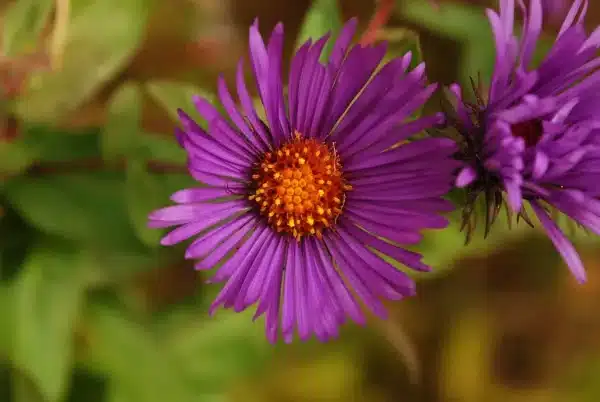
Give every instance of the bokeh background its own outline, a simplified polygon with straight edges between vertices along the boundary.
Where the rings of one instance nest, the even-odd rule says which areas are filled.
[[[372,320],[367,327],[347,327],[338,341],[327,344],[313,342],[271,346],[264,339],[262,322],[252,323],[251,314],[222,311],[209,318],[206,308],[219,287],[204,285],[205,278],[183,260],[183,247],[168,250],[158,246],[160,232],[146,228],[146,213],[167,203],[170,192],[194,184],[185,174],[185,156],[172,138],[176,107],[189,110],[192,93],[214,97],[216,78],[222,72],[231,84],[238,58],[246,56],[248,24],[258,15],[264,33],[283,20],[287,36],[286,53],[291,54],[300,39],[338,29],[342,20],[359,15],[363,30],[375,11],[375,0],[0,0],[1,41],[0,72],[2,96],[0,104],[0,402],[317,402],[321,401],[408,402],[594,402],[600,400],[600,269],[598,240],[584,233],[572,233],[590,274],[587,285],[577,285],[547,239],[538,230],[519,225],[511,230],[501,221],[486,241],[479,234],[467,248],[455,222],[447,231],[429,233],[419,249],[436,271],[419,278],[419,296],[391,305],[389,321]],[[431,81],[465,83],[479,72],[485,80],[492,72],[494,48],[483,9],[485,1],[439,1],[439,9],[424,0],[396,0],[387,25],[378,37],[391,40],[390,57],[411,49],[418,60],[426,60]],[[591,29],[600,23],[600,3],[593,0],[587,23]],[[551,44],[557,19],[549,20],[539,55]]]

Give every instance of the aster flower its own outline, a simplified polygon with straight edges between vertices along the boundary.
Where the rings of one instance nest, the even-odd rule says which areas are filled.
[[[567,8],[568,2],[567,0],[542,0],[543,13],[548,16],[549,20],[553,21],[557,21],[564,16],[565,12]]]
[[[547,16],[549,20],[553,21],[557,21],[559,18],[563,17],[568,4],[568,0],[541,0],[544,16]],[[438,8],[440,7],[440,0],[429,0],[433,7]],[[485,4],[489,4],[489,1],[485,0],[474,0],[470,3],[475,3],[479,5]]]
[[[386,315],[381,299],[398,300],[415,293],[415,285],[408,275],[386,262],[384,254],[415,270],[428,270],[420,255],[398,246],[418,243],[423,228],[444,228],[448,222],[437,213],[453,209],[442,197],[453,185],[452,171],[458,168],[455,143],[447,139],[428,139],[406,142],[412,135],[441,122],[442,114],[404,122],[432,95],[436,85],[426,85],[423,64],[409,72],[410,53],[377,69],[386,52],[386,46],[350,46],[357,24],[353,19],[344,26],[325,65],[318,62],[329,35],[302,45],[292,58],[286,97],[283,90],[282,71],[283,26],[278,23],[265,46],[256,21],[249,31],[250,60],[266,118],[263,122],[255,109],[244,79],[243,62],[238,65],[236,85],[241,106],[237,106],[221,77],[218,82],[218,95],[229,119],[222,116],[207,100],[195,96],[194,105],[209,125],[207,132],[180,110],[182,128],[176,135],[187,152],[189,171],[202,185],[175,193],[171,198],[176,204],[150,214],[151,227],[178,227],[162,238],[162,245],[170,245],[197,236],[186,252],[186,258],[198,260],[195,267],[201,271],[220,266],[210,282],[226,282],[210,309],[211,314],[220,306],[241,311],[257,303],[255,318],[264,314],[268,340],[275,342],[281,332],[285,341],[291,341],[296,328],[301,340],[315,335],[321,340],[333,338],[347,318],[361,324],[366,321],[359,300],[380,318]]]
[[[476,105],[462,103],[460,89],[455,85],[450,88],[458,101],[454,123],[464,138],[461,156],[466,165],[457,176],[457,186],[467,188],[467,205],[464,210],[465,226],[471,227],[475,201],[482,195],[487,205],[486,234],[497,216],[501,205],[505,200],[510,210],[532,224],[523,203],[529,204],[546,232],[578,280],[585,281],[585,271],[579,256],[553,219],[549,210],[560,212],[594,233],[600,233],[600,121],[598,114],[600,107],[600,72],[596,71],[600,61],[596,54],[600,42],[599,29],[588,36],[584,31],[583,23],[588,1],[576,0],[567,14],[552,48],[537,68],[531,68],[531,60],[542,26],[542,6],[540,0],[531,0],[529,9],[519,0],[520,8],[524,16],[523,34],[519,39],[513,35],[515,0],[500,0],[500,15],[489,9],[487,13],[494,33],[496,45],[496,59],[495,68],[487,96],[478,93]]]

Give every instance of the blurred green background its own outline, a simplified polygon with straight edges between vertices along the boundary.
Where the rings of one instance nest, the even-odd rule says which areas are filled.
[[[287,35],[286,54],[291,55],[299,39],[338,29],[342,20],[357,15],[365,29],[376,3],[362,0],[18,0],[1,2],[0,105],[0,402],[224,402],[368,401],[447,402],[573,402],[600,401],[600,319],[596,310],[600,294],[599,242],[581,232],[574,237],[589,271],[589,283],[578,287],[548,241],[536,230],[520,226],[510,231],[500,222],[488,240],[477,239],[466,248],[455,223],[446,231],[428,233],[420,249],[436,270],[420,278],[418,297],[389,305],[391,319],[343,329],[341,340],[327,344],[312,343],[270,346],[264,337],[262,322],[252,324],[251,314],[222,311],[210,319],[206,309],[219,286],[204,286],[204,278],[183,260],[183,246],[169,250],[158,246],[160,232],[146,228],[146,213],[167,203],[170,192],[195,184],[185,173],[185,156],[171,136],[177,106],[189,110],[192,93],[213,97],[218,72],[231,81],[238,58],[246,55],[248,26],[257,15],[266,34],[278,20],[284,22]],[[390,57],[412,50],[419,60],[426,60],[431,81],[465,83],[478,72],[489,78],[495,53],[481,1],[459,2],[442,1],[439,11],[423,0],[407,0],[394,2],[393,15],[381,37],[391,39]],[[593,2],[588,23],[592,27],[600,23],[600,4]],[[550,25],[539,55],[550,45],[554,26]]]

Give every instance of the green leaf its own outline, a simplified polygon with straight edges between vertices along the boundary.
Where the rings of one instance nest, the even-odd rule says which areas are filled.
[[[411,52],[412,56],[410,67],[413,68],[422,62],[422,50],[418,33],[410,29],[404,28],[389,28],[391,29],[386,29],[382,32],[381,39],[388,41],[389,47],[386,57],[383,61],[387,62],[397,57],[403,57],[406,53]]]
[[[194,307],[179,307],[169,312],[170,321],[160,318],[160,323],[165,327],[161,329],[165,336],[164,347],[172,353],[175,359],[182,368],[184,374],[197,388],[198,392],[220,393],[228,389],[231,382],[238,378],[254,374],[263,367],[274,349],[266,340],[262,320],[252,321],[252,311],[237,313],[229,311],[220,311],[216,317],[208,317],[208,304],[216,294],[217,289],[210,289],[204,296],[207,303],[198,304]]]
[[[109,306],[105,303],[92,305],[86,317],[86,322],[89,335],[89,360],[94,370],[98,370],[110,376],[111,386],[114,392],[108,400],[123,401],[165,402],[169,400],[181,402],[202,402],[202,397],[188,386],[180,370],[161,342],[149,328],[137,323],[120,308]]]
[[[116,93],[111,100],[108,111],[108,118],[101,137],[101,145],[103,156],[105,160],[114,162],[122,157],[132,156],[139,152],[138,146],[140,133],[140,126],[142,114],[142,96],[140,88],[136,84],[129,83],[123,85]]]
[[[427,2],[420,0],[403,0],[400,8],[402,17],[422,28],[456,41],[462,45],[462,56],[460,63],[461,81],[468,84],[470,77],[476,77],[479,71],[486,82],[490,80],[495,60],[495,48],[491,29],[485,15],[479,7],[462,4],[448,3],[441,4],[439,9],[433,7]]]
[[[20,173],[24,171],[34,163],[37,156],[37,151],[27,146],[21,142],[6,142],[0,141],[0,175],[8,174],[12,175]]]
[[[263,366],[269,354],[270,346],[266,340],[263,325],[253,322],[250,314],[222,312],[221,317],[207,321],[198,320],[179,330],[170,341],[170,345],[175,357],[184,369],[186,377],[196,382],[200,390],[217,392],[226,390],[228,384],[238,377],[243,375],[248,376]]]
[[[15,209],[32,225],[47,233],[88,244],[119,250],[138,250],[141,245],[130,226],[125,203],[123,181],[116,175],[99,173],[84,175],[77,174],[61,176],[60,175],[36,178],[17,178],[6,184],[5,192],[8,199]]]
[[[107,389],[107,380],[102,377],[94,375],[79,365],[73,371],[70,390],[68,397],[63,402],[106,402]]]
[[[14,390],[10,388],[12,388],[12,379],[10,367],[8,360],[4,360],[0,359],[0,400],[5,401],[10,401],[17,402],[14,397]]]
[[[0,174],[16,175],[24,171],[36,162],[64,162],[65,160],[93,158],[98,156],[97,135],[96,130],[87,130],[70,133],[35,125],[22,125],[22,135],[14,142],[0,142]]]
[[[6,284],[0,284],[0,362],[3,357],[8,357],[12,350],[12,329],[14,328],[13,299],[12,287]]]
[[[169,196],[175,192],[185,188],[189,188],[198,187],[199,183],[188,174],[171,174],[167,175],[155,175],[156,179],[160,181],[165,191]],[[199,185],[202,186],[202,184]]]
[[[65,46],[62,66],[59,70],[40,73],[32,82],[30,90],[16,103],[16,110],[19,115],[30,121],[53,122],[63,117],[94,96],[102,86],[120,72],[134,54],[143,37],[152,0],[71,0],[71,19]]]
[[[340,31],[343,23],[341,13],[339,9],[338,0],[314,0],[312,5],[306,15],[296,42],[296,47],[300,46],[309,39],[315,40],[330,32],[336,33]],[[332,49],[334,41],[330,39],[324,50],[321,58],[323,61],[327,60]]]
[[[36,161],[51,162],[64,162],[70,160],[78,160],[97,157],[99,153],[97,135],[98,137],[98,130],[92,129],[67,132],[54,129],[44,126],[29,125],[24,127],[24,132],[20,143],[36,155]]]
[[[169,137],[159,134],[145,133],[140,140],[143,151],[143,155],[145,155],[150,159],[163,162],[177,164],[184,166],[187,158],[185,150],[180,147],[174,136]]]
[[[115,384],[111,384],[106,401],[107,402],[129,402],[137,400],[129,396],[132,394],[125,388],[119,385]],[[196,398],[196,402],[227,402],[231,400],[225,396],[213,395],[197,394]]]
[[[87,281],[86,274],[87,261],[81,253],[63,244],[54,242],[40,245],[31,252],[15,285],[14,292],[14,332],[13,357],[15,364],[29,375],[47,401],[51,402],[61,400],[67,389],[72,363],[72,346],[75,322],[82,302]]]
[[[154,210],[166,204],[168,197],[163,197],[164,189],[161,182],[147,171],[145,161],[141,160],[128,160],[127,171],[126,185],[125,189],[130,220],[140,240],[145,244],[152,247],[158,245],[161,235],[161,231],[154,229],[148,228],[148,214]]]
[[[90,259],[95,263],[90,270],[90,287],[100,287],[110,285],[120,285],[126,283],[131,280],[134,275],[153,269],[162,264],[168,263],[169,259],[164,254],[150,251],[123,251],[96,249],[91,248],[86,250]]]
[[[132,400],[127,394],[126,389],[125,391],[120,387],[112,383],[108,391],[106,399],[107,402],[128,402]]]
[[[28,253],[32,243],[38,235],[12,208],[7,208],[4,205],[0,219],[0,283],[9,283],[20,270],[24,260]]]
[[[26,374],[17,370],[12,370],[10,378],[11,382],[10,388],[12,400],[14,402],[46,402],[45,398],[32,379],[25,375]]]
[[[2,34],[2,50],[4,56],[12,56],[32,50],[36,48],[39,40],[41,32],[48,20],[53,7],[53,0],[16,0],[9,8],[5,14],[2,22],[4,26]]]
[[[180,121],[177,114],[177,109],[182,109],[192,117],[197,117],[199,116],[192,104],[192,98],[197,95],[205,98],[210,101],[214,101],[214,96],[192,84],[188,83],[169,81],[154,81],[146,84],[146,89],[149,95],[161,106],[162,106],[174,122]],[[199,125],[202,122],[198,121]]]

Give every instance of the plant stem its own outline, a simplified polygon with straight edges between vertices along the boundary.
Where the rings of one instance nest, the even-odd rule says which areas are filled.
[[[379,0],[373,16],[370,21],[368,26],[361,38],[359,43],[364,46],[373,44],[377,40],[380,30],[386,25],[390,18],[394,7],[394,0]]]

